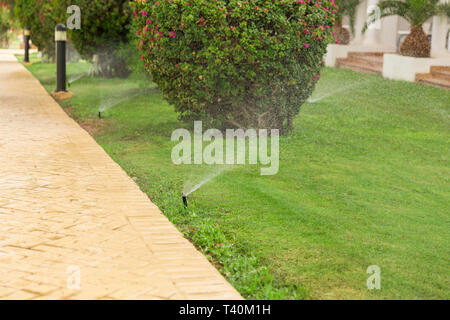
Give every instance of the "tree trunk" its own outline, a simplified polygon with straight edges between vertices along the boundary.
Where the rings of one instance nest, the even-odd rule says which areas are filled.
[[[287,124],[288,130],[293,130],[294,127],[293,122],[293,118],[294,118],[291,110],[288,111]]]
[[[431,44],[422,28],[422,26],[418,27],[413,26],[410,33],[403,42],[400,47],[400,54],[405,56],[418,57],[430,57]]]

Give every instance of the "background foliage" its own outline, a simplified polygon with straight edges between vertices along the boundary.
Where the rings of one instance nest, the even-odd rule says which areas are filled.
[[[338,8],[336,15],[336,22],[334,28],[334,35],[337,40],[339,44],[348,44],[350,41],[350,32],[346,29],[342,27],[342,21],[345,15],[348,19],[350,26],[350,30],[353,35],[355,35],[355,30],[356,10],[361,1],[362,0],[336,0],[336,4]]]
[[[425,22],[434,16],[439,15],[450,17],[450,3],[439,3],[439,0],[407,0],[403,1],[397,0],[381,0],[378,4],[380,11],[379,15],[374,11],[369,15],[368,19],[362,31],[365,32],[370,24],[379,19],[390,16],[399,16],[406,20],[411,26],[411,32],[405,39],[400,47],[400,55],[419,57],[430,57],[431,45],[422,27]]]
[[[0,2],[0,46],[6,43],[8,39],[8,32],[10,29],[12,25],[11,17],[10,14],[9,9],[6,5],[5,3]]]
[[[129,70],[126,59],[118,53],[118,49],[128,42],[129,26],[131,19],[131,11],[128,0],[65,0],[65,7],[76,5],[80,7],[82,21],[80,30],[69,30],[69,36],[73,45],[83,58],[91,61],[94,54],[99,56],[98,69],[99,75],[107,77],[117,76],[124,77],[129,74]]]
[[[27,26],[31,28],[31,40],[39,49],[43,54],[52,59],[55,57],[55,47],[54,34],[55,26],[59,23],[64,23],[65,19],[65,8],[62,4],[62,0],[15,0],[15,12],[22,28]]]

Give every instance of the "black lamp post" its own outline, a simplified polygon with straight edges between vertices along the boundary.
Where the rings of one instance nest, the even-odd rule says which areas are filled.
[[[56,26],[55,32],[56,50],[56,72],[57,70],[56,92],[66,92],[66,43],[67,39],[66,26],[62,24]]]
[[[24,30],[24,51],[25,49],[24,58],[24,62],[29,63],[29,55],[30,43],[30,39],[31,31],[29,27],[25,27]]]

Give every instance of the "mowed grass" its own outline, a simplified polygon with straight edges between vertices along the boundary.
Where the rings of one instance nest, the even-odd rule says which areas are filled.
[[[169,138],[174,129],[187,126],[178,121],[173,109],[149,82],[141,79],[109,79],[83,78],[71,86],[75,98],[62,103],[77,121],[94,128],[96,140],[129,174],[172,221],[211,259],[238,290],[247,298],[292,299],[449,299],[450,250],[449,127],[450,92],[405,82],[389,81],[373,75],[363,75],[346,70],[324,69],[322,78],[313,97],[322,99],[314,103],[306,103],[295,121],[295,131],[280,140],[280,170],[276,176],[260,176],[258,166],[236,166],[224,172],[189,197],[190,207],[186,212],[181,203],[181,192],[186,181],[195,182],[218,168],[173,165],[171,158],[172,143]],[[34,64],[28,69],[41,80],[49,92],[54,89],[54,64]],[[367,270],[372,264],[381,268],[381,290],[367,290]],[[96,120],[99,105],[113,105],[111,98],[119,103],[104,111],[104,120]],[[69,66],[69,74],[85,68],[83,64]],[[134,97],[126,101],[117,98],[132,93]],[[257,279],[251,278],[251,274],[262,270]]]

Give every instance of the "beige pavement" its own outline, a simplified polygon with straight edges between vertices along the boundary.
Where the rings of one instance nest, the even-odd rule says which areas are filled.
[[[177,230],[127,175],[84,130],[68,117],[25,68],[15,60],[10,51],[0,50],[0,299],[242,299],[236,291],[201,254]]]

